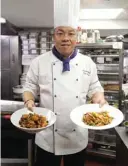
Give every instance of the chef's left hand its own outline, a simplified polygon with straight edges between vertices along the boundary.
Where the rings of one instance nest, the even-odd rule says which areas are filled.
[[[104,97],[104,93],[102,92],[96,92],[92,97],[92,102],[96,104],[99,104],[101,108],[104,104],[108,104]]]

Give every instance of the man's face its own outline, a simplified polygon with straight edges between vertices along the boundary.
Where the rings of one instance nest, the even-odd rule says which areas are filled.
[[[76,43],[76,30],[71,27],[67,27],[61,26],[59,28],[58,26],[55,30],[54,34],[54,38],[55,46],[59,53],[65,56],[67,56],[71,55],[71,54],[73,51],[75,47]]]

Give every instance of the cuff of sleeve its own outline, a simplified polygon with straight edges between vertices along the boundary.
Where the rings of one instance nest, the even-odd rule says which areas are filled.
[[[97,92],[104,92],[104,89],[101,87],[99,87],[95,89],[90,91],[88,94],[88,97],[91,98],[92,98],[93,95]]]
[[[37,95],[36,95],[34,91],[28,88],[24,88],[23,93],[26,92],[31,92],[33,95],[35,99]]]

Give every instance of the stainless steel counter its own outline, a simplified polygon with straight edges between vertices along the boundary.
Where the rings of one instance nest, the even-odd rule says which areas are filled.
[[[124,144],[127,148],[128,150],[128,132],[126,132],[125,127],[116,127],[115,129],[117,133],[123,142]]]
[[[0,100],[1,112],[1,113],[8,112],[13,112],[19,109],[24,108],[24,102],[16,101],[2,100]]]
[[[117,144],[116,149],[116,166],[127,166],[128,164],[128,134],[126,132],[124,127],[117,127],[115,128],[117,133],[117,137],[116,144]]]

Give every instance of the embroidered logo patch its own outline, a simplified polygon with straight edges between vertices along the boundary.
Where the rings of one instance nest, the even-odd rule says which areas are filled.
[[[91,72],[86,70],[83,70],[83,74],[90,76]]]

